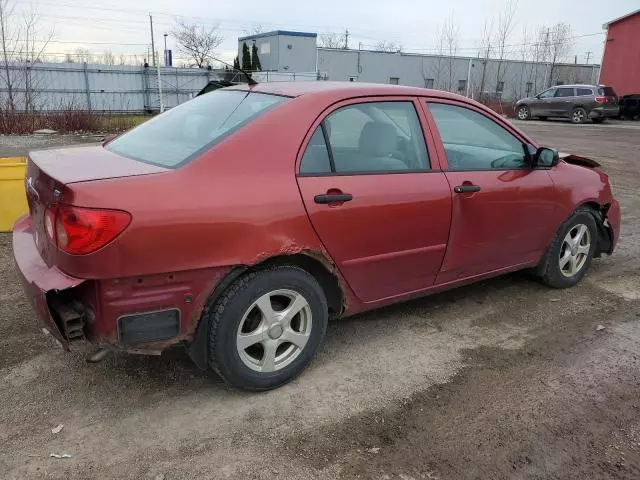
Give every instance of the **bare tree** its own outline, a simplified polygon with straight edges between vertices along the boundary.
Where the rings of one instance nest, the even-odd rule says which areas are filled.
[[[344,47],[344,35],[336,33],[326,33],[320,35],[319,39],[319,43],[320,47],[326,48],[337,49]]]
[[[173,32],[173,34],[178,44],[180,52],[190,57],[198,68],[202,68],[210,65],[211,59],[217,47],[222,43],[224,39],[223,35],[218,32],[218,26],[206,26],[195,23],[189,23],[185,20],[180,18],[176,20],[176,27]]]
[[[53,37],[53,31],[45,32],[39,25],[39,17],[36,6],[32,4],[19,15],[15,11],[14,0],[0,0],[0,53],[2,57],[2,79],[7,89],[6,104],[13,111],[16,107],[16,97],[17,85],[24,86],[24,110],[30,110],[34,108],[34,87],[31,76],[33,64],[42,62],[44,52]]]
[[[548,56],[550,64],[550,68],[548,86],[551,86],[554,82],[554,74],[557,64],[565,60],[572,47],[571,26],[561,21],[548,30],[546,37],[548,40]]]
[[[494,42],[493,31],[493,20],[485,20],[482,31],[479,48],[479,54],[482,59],[482,68],[481,79],[479,87],[478,98],[482,99],[482,96],[485,89],[486,76],[487,64],[493,53],[494,47],[493,40]]]
[[[120,54],[118,58],[118,65],[123,66],[127,64],[127,58],[124,54]]]
[[[103,64],[110,65],[115,65],[116,63],[116,58],[112,51],[105,51],[102,56],[101,60]]]
[[[402,46],[399,42],[382,40],[377,42],[375,46],[375,50],[384,52],[393,53],[402,53]]]
[[[257,23],[255,24],[254,24],[250,27],[243,30],[244,32],[247,36],[256,35],[263,33],[264,33],[265,30],[262,24]]]
[[[496,95],[503,92],[498,88],[504,80],[507,68],[506,59],[508,43],[513,31],[514,25],[514,20],[517,4],[517,0],[508,0],[503,9],[499,14],[495,42],[497,66],[496,79],[496,87],[495,91]]]
[[[17,47],[20,32],[9,21],[14,14],[14,5],[9,3],[9,0],[0,0],[0,38],[2,53],[3,80],[7,88],[7,105],[11,110],[15,110],[14,89],[14,76],[9,63],[11,56]]]
[[[458,40],[459,30],[457,25],[455,24],[453,15],[452,14],[442,27],[441,38],[443,43],[442,44],[444,48],[444,52],[447,56],[445,65],[447,74],[445,78],[447,81],[447,91],[453,91],[454,79],[456,72],[454,71],[456,57],[458,49]]]
[[[76,48],[73,54],[74,57],[77,62],[83,62],[90,63],[94,61],[93,55],[88,49],[80,47],[79,47],[77,48]]]

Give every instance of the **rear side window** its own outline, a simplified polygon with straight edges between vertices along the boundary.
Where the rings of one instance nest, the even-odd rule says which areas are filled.
[[[360,103],[339,108],[327,116],[320,127],[316,129],[304,153],[299,173],[308,175],[328,173],[344,174],[397,173],[416,171],[425,171],[429,169],[429,160],[420,122],[413,103],[408,101],[374,102]]]
[[[587,88],[577,88],[577,95],[580,96],[590,96],[594,95],[592,90]]]
[[[286,101],[286,97],[243,91],[218,90],[200,96],[146,122],[109,143],[105,148],[120,155],[147,163],[170,168],[175,168],[189,161],[268,110]]]
[[[555,97],[570,97],[575,96],[574,89],[572,88],[558,88],[555,94]]]
[[[611,87],[599,87],[598,89],[598,93],[599,95],[613,97],[617,96],[613,88]]]

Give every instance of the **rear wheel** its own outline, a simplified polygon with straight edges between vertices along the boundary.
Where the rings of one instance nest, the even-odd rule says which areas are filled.
[[[518,108],[517,112],[518,118],[521,120],[529,120],[531,117],[530,110],[528,106],[526,105],[522,105]]]
[[[571,119],[572,123],[576,124],[580,124],[584,123],[587,119],[587,113],[585,109],[581,107],[576,107],[573,111],[571,115]]]
[[[209,325],[209,364],[227,383],[236,388],[248,390],[267,390],[283,385],[301,373],[313,358],[325,335],[328,318],[327,302],[323,290],[314,277],[304,270],[294,267],[276,267],[271,269],[253,272],[241,277],[232,284],[206,315]]]
[[[587,209],[578,209],[570,218],[565,221],[558,231],[552,243],[539,268],[542,280],[547,285],[556,288],[568,288],[578,283],[585,274],[590,265],[597,246],[597,226],[593,214]]]

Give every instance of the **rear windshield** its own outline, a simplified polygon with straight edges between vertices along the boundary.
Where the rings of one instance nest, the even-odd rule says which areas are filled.
[[[218,90],[200,96],[146,122],[107,144],[106,149],[125,157],[160,166],[174,168],[186,163],[263,113],[285,101],[287,97],[242,91]]]
[[[599,87],[598,90],[598,94],[602,96],[614,97],[617,96],[615,92],[612,87]]]

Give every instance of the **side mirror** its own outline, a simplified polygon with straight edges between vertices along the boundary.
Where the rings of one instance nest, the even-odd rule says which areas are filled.
[[[533,158],[534,162],[534,166],[539,167],[546,168],[550,168],[558,164],[560,160],[558,151],[554,149],[546,147],[541,147],[536,150]]]

